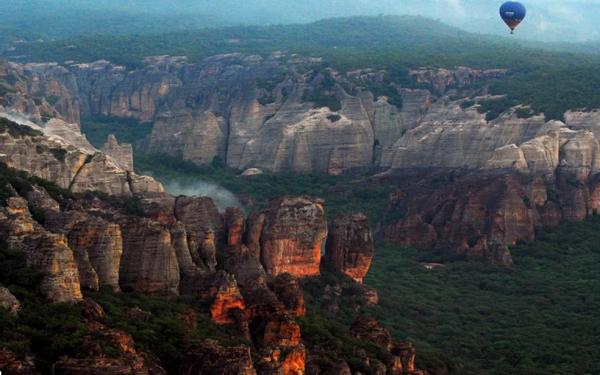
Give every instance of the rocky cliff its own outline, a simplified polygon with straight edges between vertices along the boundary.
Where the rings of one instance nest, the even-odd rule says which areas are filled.
[[[394,169],[429,167],[487,169],[513,168],[538,173],[551,173],[561,163],[567,163],[583,174],[596,171],[595,155],[599,122],[596,112],[573,111],[565,114],[565,122],[545,121],[543,115],[523,114],[528,108],[519,105],[488,121],[484,104],[502,97],[479,96],[471,88],[473,84],[499,78],[510,73],[502,69],[482,70],[464,67],[453,69],[420,69],[408,71],[408,79],[416,86],[424,86],[430,89],[412,89],[388,80],[384,71],[365,69],[342,73],[330,68],[319,68],[313,59],[299,57],[285,60],[285,55],[257,56],[231,54],[211,57],[194,64],[187,63],[185,58],[164,56],[145,59],[145,67],[132,71],[105,61],[72,65],[3,63],[0,79],[5,88],[0,104],[4,111],[27,113],[32,119],[40,121],[59,116],[69,123],[77,122],[80,116],[104,116],[154,122],[153,132],[144,143],[146,151],[173,155],[202,164],[218,159],[237,169],[257,168],[273,171],[320,172],[336,174],[355,169],[377,168]],[[128,146],[121,146],[110,140],[104,150],[126,170],[132,170]],[[388,97],[374,88],[387,86]]]
[[[263,210],[253,213],[247,220],[240,209],[230,208],[220,213],[209,197],[173,197],[161,191],[124,191],[93,182],[99,175],[103,181],[114,181],[123,172],[119,165],[98,173],[90,171],[87,186],[101,187],[100,191],[55,185],[64,180],[56,177],[55,184],[35,176],[40,170],[36,165],[55,165],[65,168],[67,157],[57,159],[56,154],[91,155],[64,139],[45,135],[39,130],[3,120],[4,146],[17,150],[23,160],[38,160],[35,165],[27,164],[0,165],[0,175],[5,185],[1,191],[0,226],[3,242],[0,250],[24,254],[27,269],[40,276],[36,286],[47,301],[77,303],[82,343],[75,353],[66,353],[50,363],[55,372],[62,374],[96,374],[107,370],[116,373],[165,374],[165,364],[148,352],[140,350],[126,329],[131,324],[150,321],[156,313],[133,307],[126,312],[124,330],[108,326],[114,322],[89,296],[102,296],[102,287],[109,287],[114,294],[134,292],[145,295],[172,299],[180,294],[193,299],[196,311],[177,311],[189,331],[194,331],[200,314],[242,340],[251,340],[255,351],[244,345],[232,347],[210,342],[184,341],[185,353],[176,366],[180,373],[214,373],[226,369],[232,373],[263,374],[304,374],[312,347],[303,341],[302,330],[297,318],[312,313],[306,306],[302,279],[318,277],[321,265],[321,252],[325,245],[328,225],[323,200],[306,197],[286,197],[275,199]],[[371,232],[363,214],[358,214],[336,220],[333,251],[346,258],[343,271],[358,279],[365,277],[370,261]],[[391,350],[386,343],[381,359],[375,360],[372,354],[365,354],[360,368],[382,371],[398,368],[398,364],[387,360]],[[18,315],[20,302],[8,289],[0,288],[0,307]],[[22,365],[18,357],[8,350],[0,355],[0,369],[7,370]],[[93,155],[110,163],[111,157],[95,150]],[[42,148],[40,154],[35,148],[15,147],[28,142]],[[348,354],[337,350],[326,355],[346,358]],[[321,355],[316,349],[310,357],[318,362]],[[205,359],[220,361],[217,368]],[[109,303],[111,314],[120,309]],[[14,167],[23,165],[28,167],[17,172]]]
[[[256,238],[251,238],[252,241],[259,240],[255,243],[249,243],[250,247],[260,248],[260,259],[268,274],[275,276],[285,273],[300,277],[318,275],[320,265],[322,248],[327,235],[327,226],[323,201],[315,200],[305,197],[287,197],[273,200],[264,211],[254,216],[250,220],[249,228],[261,234]]]
[[[489,171],[485,173],[474,171],[414,171],[412,175],[405,174],[390,178],[399,178],[399,190],[390,195],[386,214],[384,234],[393,243],[425,249],[436,248],[443,249],[453,254],[463,254],[482,257],[496,264],[510,265],[512,261],[508,247],[522,240],[532,240],[535,235],[535,228],[539,226],[555,226],[566,220],[583,220],[598,211],[598,175],[581,179],[580,169],[558,168],[559,173],[548,178],[515,171]]]
[[[595,112],[570,112],[565,115],[565,123],[554,121],[546,122],[543,115],[522,114],[526,107],[516,106],[492,120],[487,119],[483,104],[501,97],[479,96],[471,88],[473,84],[499,78],[510,73],[503,69],[483,70],[461,67],[454,69],[420,69],[408,71],[408,79],[416,86],[424,86],[430,89],[412,89],[387,80],[385,71],[365,69],[342,73],[330,68],[319,68],[313,59],[300,57],[286,60],[284,55],[256,56],[230,54],[211,57],[194,64],[187,63],[185,58],[164,56],[145,59],[145,67],[132,71],[105,61],[73,65],[4,63],[0,78],[7,91],[0,101],[3,110],[27,113],[36,120],[61,117],[68,122],[76,122],[80,116],[107,116],[155,123],[152,133],[144,143],[146,151],[173,155],[202,164],[217,159],[236,169],[258,168],[271,171],[322,172],[336,174],[351,170],[373,168],[512,168],[539,173],[550,173],[562,162],[556,154],[569,150],[564,161],[584,174],[595,171],[595,161],[590,153],[595,153],[599,122]],[[131,170],[129,150],[111,140],[104,149],[126,170]],[[387,87],[388,97],[373,87]]]
[[[358,282],[362,282],[370,267],[374,252],[373,238],[369,224],[368,219],[364,214],[359,213],[357,214],[346,214],[338,215],[333,221],[329,231],[329,236],[327,240],[326,257],[333,264],[336,269]]]

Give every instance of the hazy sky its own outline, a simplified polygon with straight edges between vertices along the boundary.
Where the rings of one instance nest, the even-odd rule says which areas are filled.
[[[503,0],[173,0],[169,1],[161,0],[159,4],[177,4],[180,8],[219,16],[225,19],[233,19],[248,23],[272,23],[305,22],[328,17],[354,15],[395,14],[418,14],[440,19],[471,31],[486,33],[506,33],[507,30],[499,18],[498,11]],[[528,9],[528,15],[517,36],[548,40],[583,41],[600,39],[600,0],[522,0]],[[117,2],[126,6],[138,3],[143,0],[101,0]]]
[[[20,8],[20,12],[28,17],[27,6],[38,11],[46,7],[62,10],[83,7],[107,12],[148,13],[163,15],[182,14],[200,14],[219,17],[225,24],[237,23],[252,24],[306,22],[338,16],[392,14],[418,14],[441,20],[474,32],[487,33],[507,33],[507,29],[499,18],[498,10],[503,0],[0,0],[0,20],[6,15],[10,21],[12,9]],[[514,38],[541,39],[551,41],[579,41],[600,40],[600,0],[522,0],[528,9],[528,16]]]

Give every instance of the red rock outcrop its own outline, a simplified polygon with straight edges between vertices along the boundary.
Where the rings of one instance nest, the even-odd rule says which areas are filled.
[[[182,364],[180,374],[185,375],[207,374],[222,375],[256,375],[256,371],[252,359],[250,347],[243,346],[231,347],[227,348],[222,346],[217,342],[212,340],[206,340],[203,344],[195,348],[186,354]]]
[[[216,256],[217,248],[215,234],[212,230],[210,230],[204,234],[204,236],[200,242],[197,252],[193,252],[193,254],[197,254],[196,260],[196,264],[200,266],[203,269],[209,272],[215,272],[217,264],[217,260]],[[191,240],[189,243],[193,243]]]
[[[26,198],[30,206],[43,210],[46,213],[55,213],[60,211],[60,207],[59,203],[50,196],[46,190],[42,187],[37,186],[33,186],[33,189],[27,193]]]
[[[352,335],[359,340],[372,343],[385,349],[389,355],[386,360],[387,365],[371,358],[369,358],[366,352],[360,350],[355,353],[357,358],[363,360],[366,366],[375,370],[375,373],[405,375],[426,375],[425,371],[416,368],[415,364],[416,352],[412,343],[407,341],[397,342],[393,342],[389,330],[376,320],[362,316],[360,316],[352,325],[350,330]]]
[[[143,213],[143,216],[153,219],[164,225],[171,225],[175,223],[176,219],[174,210],[176,198],[167,193],[156,193],[150,194],[146,193],[139,197],[140,208]]]
[[[237,207],[233,208],[231,207],[226,209],[225,216],[225,223],[227,234],[227,242],[228,246],[233,247],[237,246],[241,244],[243,239],[245,228],[245,219],[244,214],[242,209]]]
[[[259,374],[272,375],[280,374],[287,375],[302,375],[305,373],[306,363],[306,351],[303,345],[290,349],[286,349],[274,348],[266,349],[261,352],[261,357],[257,367]]]
[[[230,275],[226,275],[226,277],[221,278],[215,298],[210,309],[211,320],[218,324],[232,324],[237,323],[235,312],[237,310],[242,312],[245,308],[244,300],[239,290],[235,279]]]
[[[412,343],[405,341],[403,342],[395,342],[392,346],[390,352],[392,355],[392,374],[414,374],[417,370],[415,364],[416,352]]]
[[[268,274],[275,276],[284,273],[289,273],[294,276],[301,277],[319,275],[319,270],[322,246],[327,234],[327,226],[323,201],[304,197],[285,197],[272,200],[266,209],[262,211],[262,215],[253,215],[248,226],[251,232],[248,245],[252,251],[260,244],[261,261]],[[264,222],[261,228],[256,222],[262,222],[264,214]],[[260,236],[257,243],[257,235],[260,231]]]
[[[252,290],[258,288],[265,288],[267,276],[265,271],[258,257],[244,245],[240,245],[235,247],[229,247],[224,250],[224,260],[222,266],[226,271],[234,275],[239,286],[243,289]]]
[[[265,324],[264,335],[261,340],[261,345],[266,346],[291,347],[295,347],[301,344],[301,336],[300,327],[296,321],[292,317],[282,314],[277,317],[272,317],[272,319]]]
[[[199,271],[198,267],[194,264],[189,246],[187,234],[185,227],[181,222],[177,222],[172,225],[170,230],[172,241],[172,245],[176,252],[179,267],[182,277],[190,276]]]
[[[454,175],[428,177],[425,182],[391,197],[391,208],[387,215],[399,215],[404,217],[385,229],[386,238],[395,243],[407,246],[417,246],[421,248],[440,247],[451,249],[455,253],[486,257],[501,264],[510,265],[512,261],[505,248],[496,245],[514,245],[518,240],[533,240],[535,226],[544,224],[541,219],[541,215],[535,215],[535,210],[540,207],[531,202],[537,201],[531,192],[539,188],[545,189],[543,180],[523,175],[495,173],[468,175],[461,178]],[[442,180],[447,179],[447,183],[432,180]]]
[[[264,213],[257,212],[253,212],[248,216],[247,223],[246,232],[244,236],[245,240],[244,241],[250,250],[256,257],[260,259],[261,247],[261,239],[262,233],[265,223],[266,217]]]
[[[276,277],[273,284],[273,290],[277,296],[277,297],[284,305],[286,309],[294,314],[298,317],[304,316],[306,313],[306,309],[304,295],[298,280],[289,274],[285,273]]]
[[[366,215],[360,213],[355,214],[341,214],[336,217],[329,229],[329,233],[327,241],[325,258],[333,264],[336,269],[360,283],[368,273],[374,253],[374,248],[372,235]]]
[[[49,299],[55,302],[64,302],[82,299],[78,268],[74,258],[73,251],[68,247],[66,238],[62,235],[48,234],[43,234],[35,243],[35,251],[30,252],[28,256],[28,266],[40,271],[45,275],[40,289],[47,295]]]

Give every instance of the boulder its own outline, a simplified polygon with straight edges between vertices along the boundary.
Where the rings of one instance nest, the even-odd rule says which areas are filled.
[[[13,315],[17,315],[21,308],[21,305],[19,301],[8,289],[4,287],[0,287],[0,308],[4,309]]]

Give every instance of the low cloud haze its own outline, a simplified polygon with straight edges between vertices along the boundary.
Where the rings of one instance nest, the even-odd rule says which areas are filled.
[[[182,195],[189,196],[203,196],[212,198],[220,211],[224,211],[228,207],[242,207],[242,205],[233,193],[226,189],[218,185],[200,180],[190,181],[191,180],[182,181],[174,180],[162,182],[166,190],[166,191],[173,195],[178,196]]]

